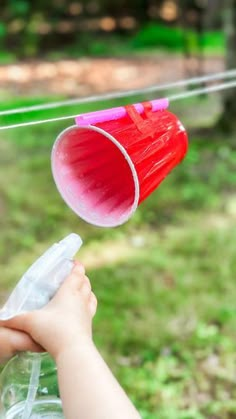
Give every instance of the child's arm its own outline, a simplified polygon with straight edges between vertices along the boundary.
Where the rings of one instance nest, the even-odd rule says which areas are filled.
[[[125,393],[116,380],[92,342],[92,318],[96,311],[97,303],[96,298],[91,291],[91,286],[82,266],[77,263],[71,273],[50,303],[43,309],[24,314],[6,322],[5,326],[21,330],[29,334],[33,340],[50,353],[55,359],[58,369],[59,387],[66,419],[103,419],[140,419],[140,416]]]
[[[60,386],[60,393],[63,401],[64,411],[66,419],[75,419],[79,418],[84,419],[141,419],[138,413],[127,396],[114,377],[94,345],[90,344],[81,348],[79,341],[71,347],[60,353],[57,358],[58,375]]]

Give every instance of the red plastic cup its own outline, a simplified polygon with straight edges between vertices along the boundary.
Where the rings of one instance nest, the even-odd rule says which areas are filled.
[[[112,227],[120,225],[127,221],[135,211],[140,203],[152,193],[170,172],[183,158],[187,151],[188,142],[186,132],[182,124],[175,115],[165,110],[152,112],[150,103],[143,104],[145,111],[141,116],[133,106],[126,107],[127,115],[117,120],[103,122],[87,126],[72,126],[62,132],[57,139],[52,150],[52,171],[58,189],[63,198],[73,211],[86,221],[94,225],[105,227]]]

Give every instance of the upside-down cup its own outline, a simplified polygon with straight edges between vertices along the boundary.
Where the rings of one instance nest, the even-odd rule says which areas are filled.
[[[60,193],[65,201],[72,210],[83,219],[91,224],[103,227],[114,227],[122,224],[128,220],[136,210],[139,204],[149,196],[186,154],[188,141],[186,132],[183,126],[176,116],[166,110],[167,101],[161,100],[82,115],[76,118],[77,125],[68,128],[59,135],[53,147],[52,154],[52,170],[55,182]],[[159,106],[155,106],[155,102],[159,102]]]

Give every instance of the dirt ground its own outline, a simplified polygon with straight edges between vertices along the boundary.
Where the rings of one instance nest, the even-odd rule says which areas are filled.
[[[3,95],[20,96],[34,95],[38,96],[47,95],[59,95],[72,97],[77,96],[84,96],[114,90],[123,90],[139,88],[155,84],[172,81],[195,75],[196,62],[190,63],[191,70],[191,74],[186,70],[189,65],[184,58],[178,56],[158,55],[159,56],[137,57],[129,59],[111,58],[103,58],[97,59],[87,58],[83,58],[75,60],[65,59],[58,62],[41,61],[27,62],[9,65],[0,66],[0,91]],[[224,63],[222,58],[213,57],[207,59],[202,63],[201,72],[206,73],[211,73],[222,71],[224,67]]]

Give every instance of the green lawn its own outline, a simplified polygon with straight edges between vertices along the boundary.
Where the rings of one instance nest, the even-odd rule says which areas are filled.
[[[85,241],[79,257],[85,262],[99,301],[99,307],[95,322],[95,339],[105,357],[123,385],[140,410],[144,419],[169,419],[236,418],[236,288],[235,284],[236,268],[235,236],[236,232],[236,177],[235,172],[236,150],[234,138],[203,136],[190,133],[190,148],[187,158],[164,182],[160,187],[139,209],[131,220],[124,226],[116,229],[101,229],[90,226],[77,218],[64,204],[57,192],[52,179],[50,165],[50,151],[57,134],[71,123],[63,122],[0,132],[0,225],[1,233],[0,244],[1,290],[2,300],[33,260],[50,245],[72,231],[79,233]],[[190,128],[204,121],[211,119],[210,102],[192,101],[176,105],[173,109],[182,116],[183,122]],[[1,124],[14,121],[8,117],[0,120]],[[41,112],[34,117],[45,117]],[[15,105],[9,101],[9,107]]]

